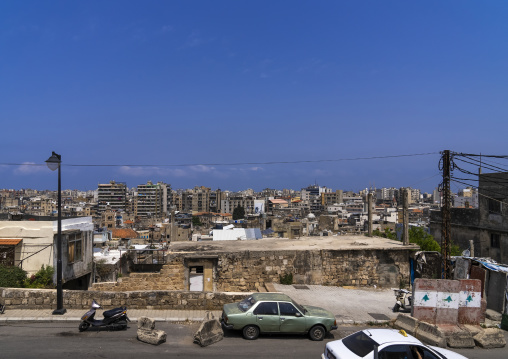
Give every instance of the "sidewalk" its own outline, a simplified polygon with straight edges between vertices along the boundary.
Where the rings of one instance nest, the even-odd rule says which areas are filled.
[[[68,309],[64,315],[52,315],[52,310],[48,309],[35,310],[29,309],[15,309],[11,310],[7,307],[4,314],[0,314],[0,323],[23,321],[28,322],[79,322],[81,317],[88,311],[85,309]],[[137,322],[138,318],[144,316],[152,318],[159,322],[172,322],[195,321],[203,321],[206,311],[202,310],[159,310],[137,309],[128,309],[127,314],[131,321]],[[221,311],[211,311],[217,319],[221,316]],[[97,319],[102,318],[102,310],[98,310],[95,317]]]
[[[397,314],[391,310],[395,302],[395,297],[391,289],[357,288],[347,288],[330,286],[308,285],[283,285],[274,283],[273,285],[276,291],[286,294],[299,304],[316,306],[324,308],[330,311],[335,315],[338,324],[361,324],[384,323],[396,318]],[[52,309],[33,310],[29,309],[11,309],[7,307],[4,314],[0,314],[0,323],[20,321],[51,322],[59,322],[64,321],[79,322],[82,315],[86,313],[88,309],[68,309],[64,315],[52,315]],[[135,323],[140,316],[146,316],[162,322],[202,321],[205,316],[206,310],[161,310],[139,309],[128,309],[127,315]],[[220,318],[221,310],[212,312],[216,318]],[[97,310],[96,319],[102,318],[102,310]]]

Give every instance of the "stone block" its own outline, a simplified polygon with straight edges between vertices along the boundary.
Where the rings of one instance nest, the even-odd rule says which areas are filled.
[[[506,341],[503,334],[502,330],[494,328],[489,328],[483,330],[479,333],[473,337],[476,344],[481,347],[485,349],[502,348],[506,346]]]
[[[153,330],[155,327],[155,321],[154,319],[142,316],[143,317],[139,317],[138,320],[137,325],[138,329]]]
[[[137,332],[137,339],[143,342],[154,345],[158,345],[165,342],[166,340],[166,334],[164,331],[160,330],[152,330],[138,329]]]
[[[499,321],[499,323],[502,319],[502,314],[498,312],[491,309],[487,309],[485,312],[485,316],[486,318],[494,321]]]
[[[416,330],[416,338],[430,345],[441,347],[445,348],[447,344],[446,339],[444,332],[440,330],[438,326],[424,322],[420,322]]]
[[[398,329],[402,329],[408,333],[414,336],[418,327],[419,323],[418,319],[417,319],[413,317],[408,314],[400,313],[397,317],[397,318],[394,324],[394,327]]]
[[[452,348],[475,348],[475,343],[472,335],[468,330],[452,325],[446,325],[442,326],[438,326],[445,335],[448,346]]]

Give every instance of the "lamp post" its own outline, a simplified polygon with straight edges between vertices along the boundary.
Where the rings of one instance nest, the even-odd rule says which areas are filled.
[[[61,210],[61,155],[57,154],[53,151],[52,156],[45,161],[47,165],[50,170],[54,171],[58,168],[58,221],[57,244],[57,309],[54,310],[52,314],[55,315],[62,315],[67,312],[63,305],[63,299],[62,276],[62,249]]]

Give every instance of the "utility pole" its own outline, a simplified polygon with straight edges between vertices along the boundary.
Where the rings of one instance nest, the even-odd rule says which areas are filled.
[[[409,208],[408,189],[406,188],[402,188],[403,213],[403,245],[409,245]]]
[[[451,279],[451,273],[450,262],[451,242],[450,233],[451,225],[450,202],[451,202],[450,187],[451,168],[450,151],[445,149],[442,153],[441,163],[443,174],[443,181],[441,185],[442,195],[443,200],[441,212],[442,212],[442,222],[441,243],[442,265],[442,279]]]

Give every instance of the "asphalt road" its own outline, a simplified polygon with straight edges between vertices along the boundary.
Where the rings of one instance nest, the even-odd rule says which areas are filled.
[[[262,335],[255,341],[244,340],[239,333],[227,331],[224,340],[207,347],[202,348],[192,342],[193,335],[200,323],[157,323],[156,328],[167,332],[167,342],[158,346],[154,346],[140,342],[136,338],[136,325],[132,323],[127,330],[121,331],[93,330],[80,333],[76,323],[18,323],[0,325],[0,358],[35,358],[39,359],[50,358],[131,358],[135,357],[146,358],[176,357],[187,358],[262,358],[266,357],[279,358],[319,358],[326,342],[341,338],[366,327],[352,326],[342,326],[335,330],[322,342],[312,342],[307,336],[295,335]],[[455,350],[471,359],[478,358],[506,358],[507,348],[490,350],[477,349],[467,350]]]

